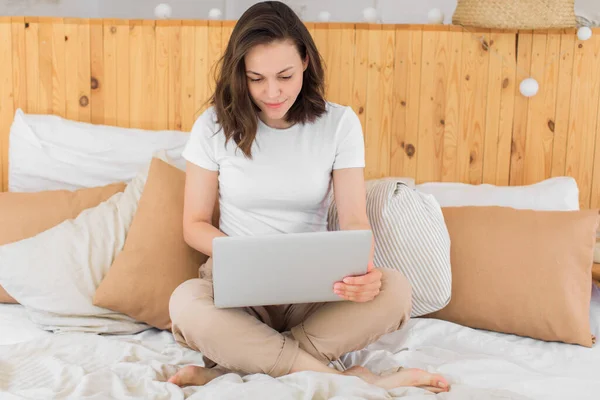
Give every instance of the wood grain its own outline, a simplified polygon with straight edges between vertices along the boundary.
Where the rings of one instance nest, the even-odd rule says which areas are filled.
[[[600,29],[586,42],[578,40],[574,31],[537,31],[469,30],[454,26],[316,23],[305,23],[325,61],[327,100],[354,108],[365,135],[366,177],[402,176],[415,178],[418,183],[433,181],[525,185],[556,176],[571,176],[578,182],[581,208],[600,207]],[[68,18],[0,17],[0,31],[4,39],[0,51],[6,61],[0,65],[0,188],[8,190],[8,139],[15,110],[51,114],[77,121],[147,129],[191,130],[196,119],[208,106],[214,88],[216,69],[235,26],[235,21],[170,21]],[[537,95],[528,99],[519,93],[519,83],[528,76],[537,79],[541,87]]]
[[[0,59],[3,60],[3,66],[0,70],[0,132],[9,131],[14,114],[14,103],[12,97],[13,84],[12,47],[12,27],[10,21],[0,22],[0,37],[4,38],[0,42]],[[8,162],[2,162],[0,166],[0,187],[4,191],[8,191]],[[3,160],[8,160],[8,135],[0,135],[0,158]]]
[[[392,136],[391,153],[391,175],[410,177],[416,179],[417,173],[418,141],[420,92],[421,88],[421,62],[423,29],[408,30],[396,29],[396,53],[394,80],[393,101],[393,120],[394,132]]]
[[[462,52],[462,77],[459,134],[457,150],[457,172],[459,181],[472,184],[481,184],[483,177],[483,162],[484,136],[486,121],[486,109],[489,66],[489,52],[482,41],[489,36],[489,32],[484,30],[472,32],[463,35]]]

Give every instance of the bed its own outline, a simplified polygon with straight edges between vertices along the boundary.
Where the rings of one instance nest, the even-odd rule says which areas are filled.
[[[533,184],[552,177],[571,176],[577,182],[575,204],[583,209],[600,207],[600,181],[598,172],[599,69],[600,30],[589,43],[578,43],[573,31],[545,32],[471,31],[458,27],[346,24],[307,24],[329,67],[329,73],[328,99],[352,106],[361,119],[367,138],[367,178],[404,177],[417,183],[456,182],[510,186]],[[448,393],[435,395],[420,389],[397,389],[388,393],[353,378],[301,373],[275,379],[264,375],[240,376],[229,373],[203,387],[178,388],[165,380],[181,366],[202,363],[201,354],[178,347],[169,331],[152,327],[139,333],[102,335],[89,332],[49,332],[34,323],[22,305],[0,303],[0,398],[5,399],[184,399],[396,399],[600,399],[600,343],[586,347],[473,328],[435,318],[415,317],[401,330],[385,336],[365,349],[344,356],[343,366],[364,365],[379,373],[403,367],[417,367],[447,375],[454,388]],[[73,139],[91,135],[99,146],[117,134],[108,128],[136,129],[159,148],[175,142],[172,152],[176,155],[185,141],[180,132],[188,132],[210,90],[209,73],[234,25],[229,21],[129,21],[17,17],[0,19],[0,36],[12,39],[0,42],[0,55],[7,61],[0,66],[0,186],[6,191],[25,191],[89,187],[116,181],[84,153],[78,160],[71,146],[64,174],[35,146],[21,148],[9,169],[9,131],[25,113],[55,116],[95,126],[77,126],[40,118],[36,128],[50,137],[75,147]],[[520,97],[517,87],[524,70],[543,78],[540,97]],[[591,285],[590,321],[592,334],[600,338],[600,288]],[[134,155],[141,155],[143,146],[128,144],[139,153],[113,152],[115,169],[129,167]],[[11,173],[30,177],[41,171],[57,174],[34,180],[12,179]],[[108,181],[90,180],[104,175]],[[10,145],[17,146],[16,135]]]
[[[449,393],[435,395],[420,389],[397,389],[388,393],[349,377],[336,377],[310,373],[300,373],[276,379],[263,375],[242,376],[231,374],[223,376],[203,387],[180,388],[164,381],[179,367],[191,363],[202,365],[201,355],[177,346],[169,332],[152,328],[139,334],[105,336],[77,333],[54,334],[41,330],[31,323],[21,306],[2,304],[0,308],[0,387],[2,398],[55,399],[71,398],[84,399],[130,399],[134,398],[155,399],[333,399],[425,399],[432,398],[465,400],[510,399],[579,400],[598,399],[600,387],[600,344],[590,349],[559,343],[549,343],[516,336],[472,329],[436,319],[415,318],[402,330],[385,336],[364,350],[348,354],[343,358],[344,366],[365,365],[379,372],[400,366],[422,368],[446,374],[454,385]],[[600,334],[600,289],[595,288],[592,298],[591,320],[594,331]]]

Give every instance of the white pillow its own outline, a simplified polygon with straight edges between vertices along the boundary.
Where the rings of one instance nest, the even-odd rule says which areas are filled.
[[[450,240],[441,208],[433,196],[420,193],[400,180],[384,179],[371,182],[367,190],[367,212],[375,240],[374,266],[397,269],[404,274],[411,284],[413,305],[411,316],[416,317],[428,314],[444,308],[450,302],[452,285],[450,255]],[[339,223],[335,201],[332,201],[329,211],[328,222],[328,230],[339,230]]]
[[[30,192],[48,190],[73,190],[86,187],[95,187],[117,182],[129,182],[156,151],[165,150],[175,165],[181,169],[185,169],[185,160],[180,156],[189,137],[188,133],[176,131],[155,131],[123,128],[72,121],[53,115],[41,115],[25,114],[21,109],[17,109],[10,131],[9,154],[9,192]]]
[[[431,182],[419,184],[415,187],[421,192],[433,195],[442,207],[461,206],[498,206],[511,207],[517,209],[526,209],[552,211],[570,211],[579,210],[579,190],[575,179],[571,177],[554,177],[531,185],[515,186],[499,186],[488,184],[475,185],[451,182]]]
[[[149,165],[147,160],[147,165],[127,186],[123,192],[116,194],[96,207],[85,210],[74,219],[66,221],[33,237],[0,247],[0,283],[10,295],[26,308],[32,320],[46,330],[59,331],[73,331],[120,334],[132,334],[149,328],[144,324],[138,323],[127,316],[93,305],[93,296],[116,256],[122,249],[146,181]]]

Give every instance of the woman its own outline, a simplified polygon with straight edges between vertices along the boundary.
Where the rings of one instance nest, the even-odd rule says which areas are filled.
[[[207,255],[212,256],[212,240],[219,236],[325,231],[327,227],[328,193],[333,186],[341,229],[370,229],[365,203],[364,144],[360,121],[351,108],[324,101],[324,75],[319,53],[306,27],[288,6],[276,1],[266,1],[250,7],[236,24],[224,55],[211,106],[194,124],[184,155],[187,165],[184,213],[184,238],[190,246]],[[399,329],[409,319],[411,307],[411,288],[405,277],[395,270],[373,268],[372,251],[367,274],[338,282],[333,289],[345,301],[322,304],[287,305],[238,309],[218,309],[214,307],[210,258],[200,269],[200,278],[184,282],[171,294],[170,309],[174,337],[182,345],[203,353],[208,364],[221,368],[184,367],[168,380],[180,386],[203,385],[228,370],[247,374],[262,373],[276,377],[300,371],[311,371],[358,376],[368,382],[387,389],[403,386],[419,386],[435,392],[448,391],[448,383],[443,377],[417,369],[405,370],[381,377],[359,366],[342,372],[328,366],[345,353],[361,349],[385,334]],[[219,198],[219,230],[211,223],[215,204]]]

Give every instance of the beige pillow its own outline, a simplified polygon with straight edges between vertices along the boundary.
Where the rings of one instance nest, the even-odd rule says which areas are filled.
[[[185,173],[177,168],[156,158],[152,161],[148,178],[122,252],[118,255],[95,293],[94,305],[120,312],[147,324],[160,329],[170,329],[171,325],[168,307],[171,294],[178,285],[187,280],[198,277],[198,268],[208,258],[186,244],[183,237],[183,206],[185,179]]]
[[[0,246],[8,244],[32,237],[55,226],[68,219],[74,219],[84,210],[94,207],[107,200],[116,193],[125,191],[125,183],[117,183],[101,187],[80,189],[75,191],[59,190],[32,192],[10,192],[0,193],[0,242]],[[0,303],[18,303],[3,289],[0,285]]]
[[[534,211],[492,206],[488,207],[448,207],[442,209],[451,240],[452,286],[452,297],[448,307],[427,316],[453,322],[469,327],[524,336],[546,341],[557,341],[591,347],[592,343],[589,316],[592,279],[591,272],[596,231],[599,223],[598,210],[566,211]]]
[[[592,279],[595,281],[596,285],[600,287],[600,263],[594,263],[593,267],[592,268]]]

